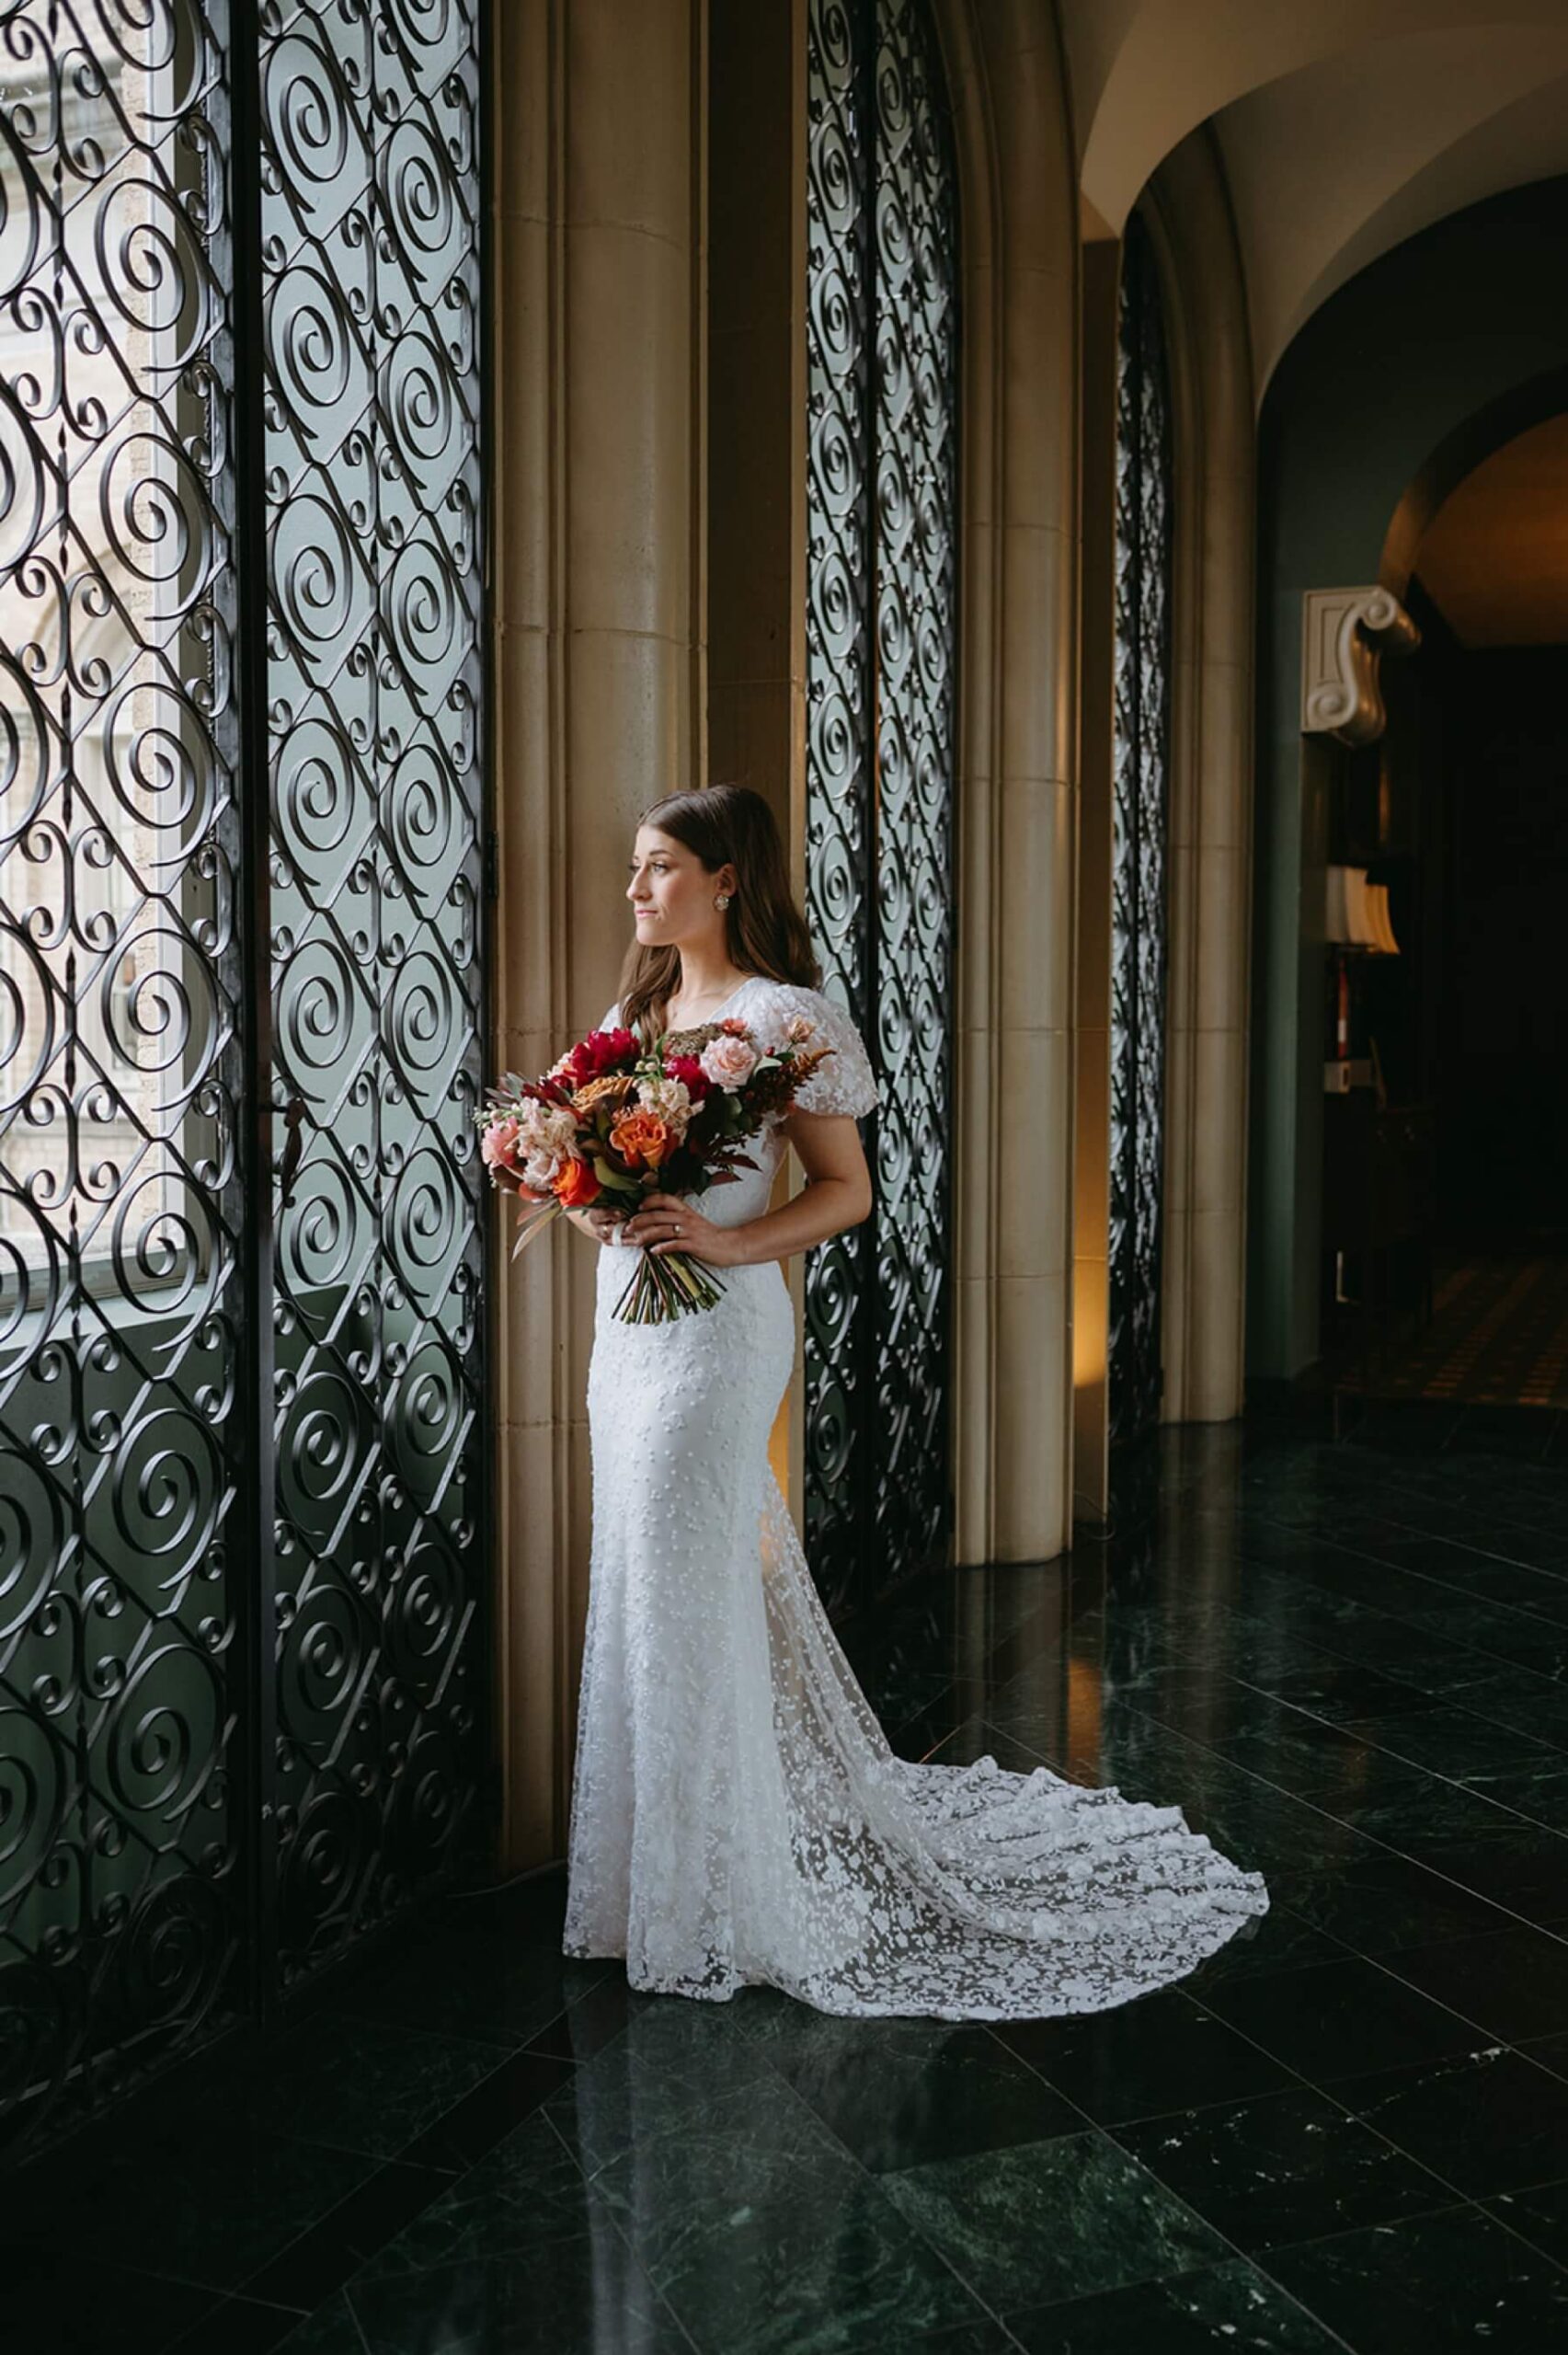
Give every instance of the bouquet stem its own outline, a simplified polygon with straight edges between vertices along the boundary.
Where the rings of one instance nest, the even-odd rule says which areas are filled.
[[[613,1312],[620,1320],[634,1324],[651,1324],[672,1321],[679,1316],[712,1309],[726,1289],[713,1270],[683,1252],[659,1255],[644,1252]]]

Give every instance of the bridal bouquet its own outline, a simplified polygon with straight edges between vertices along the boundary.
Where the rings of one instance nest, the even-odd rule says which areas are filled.
[[[651,1191],[699,1194],[758,1166],[741,1149],[769,1118],[784,1110],[832,1048],[810,1043],[814,1026],[797,1015],[773,1042],[765,1042],[736,1017],[665,1035],[649,1047],[627,1028],[591,1031],[535,1082],[507,1074],[476,1116],[482,1157],[495,1184],[518,1193],[525,1206],[513,1258],[564,1210],[597,1207],[625,1220]],[[644,1254],[616,1307],[616,1315],[632,1323],[660,1323],[714,1306],[724,1290],[714,1271],[684,1253]]]

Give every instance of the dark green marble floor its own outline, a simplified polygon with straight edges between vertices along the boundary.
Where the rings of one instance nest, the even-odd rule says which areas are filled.
[[[851,1637],[855,1665],[904,1754],[1051,1768],[1167,1805],[1269,1882],[1273,1909],[1181,1983],[1101,2016],[988,2026],[830,2020],[761,1990],[719,2006],[631,1996],[618,1967],[562,1962],[558,1878],[446,1901],[292,2025],[259,2064],[215,2054],[124,2128],[104,2127],[8,2180],[0,2226],[6,2355],[1113,2355],[1266,2349],[1277,2355],[1423,2355],[1568,2347],[1568,1435],[1562,1416],[1419,1406],[1344,1410],[1326,1401],[1238,1426],[1167,1431],[1116,1534],[1058,1563],[960,1574],[910,1597]]]

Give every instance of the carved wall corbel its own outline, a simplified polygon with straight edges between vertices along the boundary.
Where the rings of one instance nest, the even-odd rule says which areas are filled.
[[[1382,734],[1387,719],[1378,675],[1382,656],[1412,653],[1420,643],[1420,631],[1393,593],[1378,584],[1370,587],[1308,592],[1303,598],[1302,733],[1330,735],[1350,747],[1371,743]]]

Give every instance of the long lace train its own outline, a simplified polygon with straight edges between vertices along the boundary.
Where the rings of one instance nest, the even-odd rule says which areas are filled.
[[[985,1759],[965,1768],[896,1759],[828,1623],[767,1456],[769,1429],[794,1361],[794,1314],[777,1265],[730,1269],[718,1307],[670,1327],[626,1327],[612,1315],[629,1269],[626,1254],[602,1251],[589,1405],[594,1465],[593,1551],[572,1817],[567,1951],[624,1957],[634,1985],[721,2000],[747,1983],[771,1983],[829,2013],[995,2018],[1100,2011],[1185,1975],[1269,1904],[1262,1875],[1239,1868],[1185,1824],[1181,1810],[1068,1782],[1043,1766],[1024,1776]],[[840,1047],[807,1109],[864,1110],[871,1085],[860,1041],[841,1013],[814,993],[751,981],[743,1011],[754,1024],[808,1010]],[[771,1139],[755,1174],[704,1203],[710,1216],[738,1223],[764,1208],[783,1143]]]

